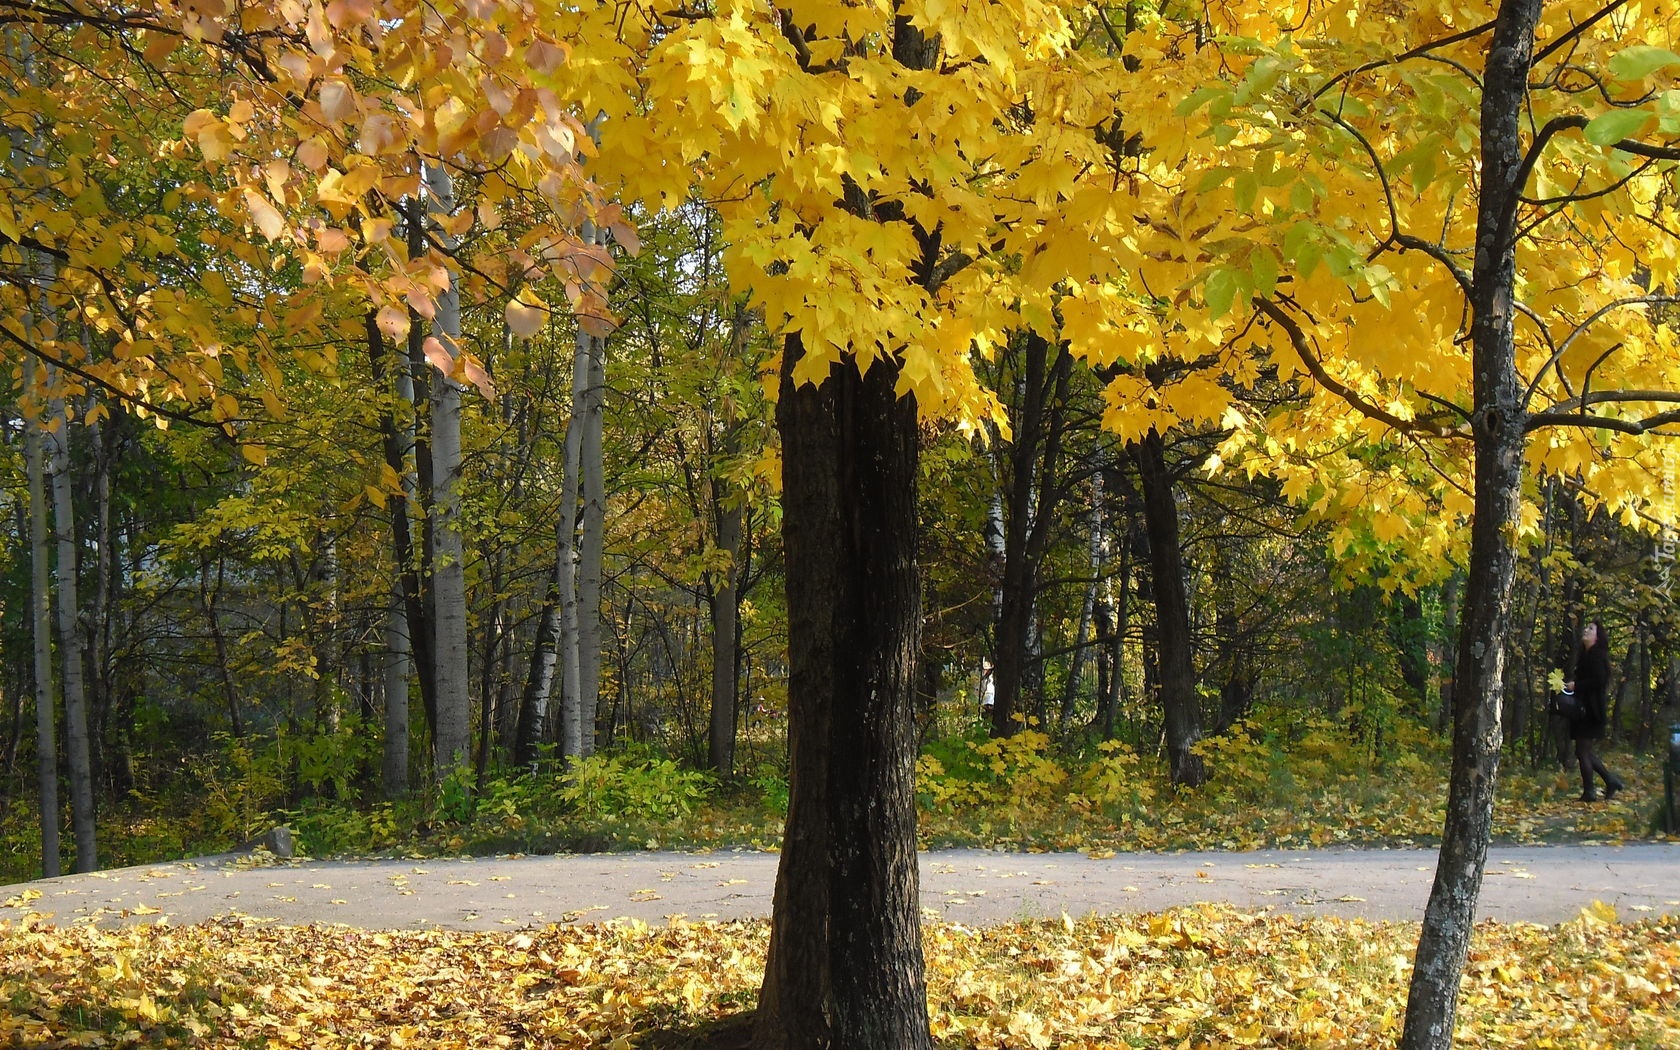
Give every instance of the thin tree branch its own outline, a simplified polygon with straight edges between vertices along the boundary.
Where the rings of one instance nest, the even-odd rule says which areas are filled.
[[[1571,43],[1589,28],[1626,4],[1627,0],[1612,0],[1606,6],[1584,21],[1575,26],[1532,56],[1529,67],[1531,70],[1557,50]]]
[[[1467,426],[1449,427],[1423,419],[1405,420],[1374,404],[1327,372],[1311,349],[1304,332],[1286,312],[1274,302],[1256,297],[1254,306],[1284,329],[1303,364],[1318,383],[1362,414],[1386,425],[1402,434],[1426,434],[1438,437],[1469,437],[1470,433]]]
[[[1648,434],[1670,424],[1680,423],[1680,410],[1674,410],[1636,420],[1629,420],[1578,413],[1554,412],[1535,413],[1528,416],[1524,426],[1524,432],[1528,433],[1543,427],[1564,426],[1604,430],[1634,435]]]
[[[22,337],[7,323],[0,323],[0,335],[31,357],[65,371],[106,392],[124,403],[168,419],[214,431],[227,436],[221,423],[175,409],[171,409],[126,391],[89,371],[68,361],[45,352],[31,340]]]
[[[1532,400],[1547,370],[1559,365],[1562,358],[1578,338],[1591,326],[1606,314],[1620,308],[1641,305],[1669,305],[1680,303],[1680,297],[1666,296],[1642,296],[1618,300],[1604,305],[1574,327],[1537,371],[1534,378],[1524,392],[1522,404],[1525,408]]]
[[[1396,65],[1417,57],[1421,57],[1436,49],[1475,38],[1492,30],[1496,23],[1491,20],[1465,31],[1423,44],[1394,56],[1366,63],[1336,75],[1319,88],[1312,97],[1315,101],[1339,83],[1362,73],[1392,65]]]

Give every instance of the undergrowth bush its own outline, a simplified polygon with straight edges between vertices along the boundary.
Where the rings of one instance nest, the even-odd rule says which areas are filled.
[[[1211,776],[1197,789],[1170,785],[1162,756],[1116,741],[1056,742],[1032,726],[1007,739],[991,740],[981,730],[931,743],[915,765],[923,845],[1086,850],[1238,849],[1349,844],[1431,847],[1442,829],[1448,742],[1403,718],[1383,728],[1384,747],[1373,746],[1369,727],[1333,723],[1321,716],[1268,712],[1197,745]],[[221,851],[275,823],[289,823],[310,856],[513,852],[736,845],[775,848],[789,801],[785,772],[769,760],[723,791],[715,778],[645,747],[598,753],[559,771],[551,760],[532,768],[491,770],[482,781],[466,769],[399,802],[360,798],[368,780],[318,769],[306,775],[324,793],[310,796],[284,739],[221,736],[208,753],[183,761],[177,774],[100,811],[101,857],[107,866],[143,863]],[[1661,757],[1616,749],[1606,760],[1631,786],[1611,804],[1582,806],[1574,770],[1507,760],[1501,771],[1494,832],[1497,841],[1614,841],[1653,834],[1662,792]],[[0,810],[0,881],[20,881],[39,874],[39,829],[30,805],[15,799]],[[349,746],[338,753],[363,761],[370,752]],[[314,738],[322,754],[345,743]]]
[[[560,797],[568,803],[577,819],[587,822],[609,823],[673,821],[689,815],[712,795],[715,784],[710,772],[683,768],[671,759],[638,749],[612,753],[600,752],[573,762],[563,775]]]

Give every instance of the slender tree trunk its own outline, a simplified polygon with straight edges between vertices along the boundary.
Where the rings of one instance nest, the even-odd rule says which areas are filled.
[[[577,645],[579,710],[581,754],[588,755],[595,751],[601,665],[601,586],[604,560],[606,507],[603,441],[605,378],[604,373],[605,339],[590,339],[585,359],[586,379],[581,416],[583,428],[580,452],[581,496],[581,525],[577,585]]]
[[[98,457],[95,489],[97,554],[91,637],[93,648],[90,662],[97,680],[94,743],[100,755],[101,776],[115,797],[125,797],[135,786],[133,750],[132,698],[134,675],[131,669],[118,665],[111,655],[127,641],[121,617],[123,576],[118,550],[120,540],[118,517],[112,497],[113,475],[118,465],[137,447],[130,440],[131,418],[120,412],[101,421],[93,430]]]
[[[211,562],[209,553],[201,558],[199,594],[200,602],[217,656],[217,670],[229,723],[229,730],[235,739],[243,738],[244,732],[239,701],[239,692],[231,664],[231,654],[220,622],[219,601],[225,564],[225,560],[219,553],[216,557],[215,586],[211,585]]]
[[[1131,446],[1138,466],[1150,549],[1152,589],[1157,615],[1157,640],[1161,697],[1171,779],[1174,784],[1197,786],[1208,776],[1203,759],[1192,750],[1202,738],[1201,714],[1194,670],[1190,614],[1174,486],[1165,458],[1165,441],[1154,430]]]
[[[429,620],[426,616],[421,574],[416,563],[409,509],[417,504],[417,484],[407,459],[414,450],[415,389],[408,359],[392,353],[395,366],[389,373],[396,401],[392,412],[381,414],[382,447],[386,466],[399,481],[397,491],[388,493],[386,507],[392,533],[393,606],[385,621],[384,691],[386,733],[382,768],[386,798],[403,798],[411,788],[408,772],[410,747],[409,675],[416,677],[429,721],[435,709]],[[385,384],[387,348],[374,311],[368,311],[365,324],[371,372],[376,383]]]
[[[709,766],[723,778],[733,777],[736,738],[737,700],[739,691],[738,638],[739,587],[742,538],[744,528],[744,507],[726,497],[724,484],[715,478],[712,484],[718,550],[729,554],[729,564],[715,574],[715,585],[711,597],[712,619],[712,664]]]
[[[1090,480],[1091,504],[1089,515],[1088,557],[1091,579],[1086,588],[1076,633],[1070,671],[1065,685],[1058,722],[1059,731],[1065,732],[1071,719],[1088,655],[1087,640],[1096,612],[1098,595],[1102,588],[1106,545],[1103,517],[1103,499],[1102,472],[1100,468],[1093,472]]]
[[[517,765],[526,766],[538,761],[539,745],[548,740],[550,699],[556,661],[560,621],[559,574],[558,565],[550,582],[540,613],[531,661],[522,695],[515,734],[514,760]]]
[[[409,793],[410,712],[409,703],[409,681],[411,668],[408,623],[402,590],[399,582],[393,589],[390,608],[386,612],[384,628],[385,649],[383,665],[384,733],[381,774],[384,795],[388,799],[401,799]]]
[[[85,639],[80,618],[79,559],[71,474],[70,441],[72,423],[61,398],[53,398],[51,412],[57,424],[47,433],[57,555],[56,578],[56,605],[66,730],[66,744],[76,856],[73,871],[89,872],[98,870],[92,764],[87,717]],[[49,368],[48,383],[56,381]]]
[[[1022,403],[1014,431],[1005,481],[1004,553],[994,661],[995,698],[992,731],[994,736],[1009,735],[1021,729],[1028,684],[1037,681],[1035,631],[1039,568],[1047,548],[1054,505],[1067,387],[1071,372],[1071,355],[1035,334],[1026,335],[1023,348],[1025,374],[1020,384]],[[1034,710],[1042,722],[1045,700],[1041,690],[1031,690]]]
[[[1020,353],[1025,373],[1015,383],[1021,409],[1012,422],[1013,433],[1002,478],[1002,574],[999,589],[992,673],[993,697],[991,735],[999,737],[1011,735],[1021,729],[1025,716],[1021,706],[1036,570],[1026,550],[1038,456],[1038,440],[1042,429],[1048,345],[1041,337],[1025,338]]]
[[[1451,1046],[1458,999],[1490,837],[1502,738],[1501,715],[1516,556],[1513,546],[1521,495],[1525,419],[1514,342],[1515,226],[1522,152],[1520,127],[1541,0],[1502,0],[1489,46],[1482,98],[1482,180],[1471,291],[1475,500],[1463,627],[1456,660],[1452,773],[1440,856],[1414,962],[1401,1050],[1444,1050]]]
[[[434,495],[432,535],[432,591],[435,603],[434,640],[436,715],[434,730],[433,777],[439,782],[470,761],[470,702],[468,668],[468,634],[464,545],[460,530],[462,453],[461,445],[462,387],[438,368],[432,373],[431,452]],[[461,322],[459,292],[453,273],[449,288],[438,295],[433,333],[452,357],[460,353]],[[425,174],[429,213],[440,223],[451,215],[455,206],[452,178],[441,164],[427,164]],[[452,239],[438,229],[433,235],[445,252],[453,249]]]
[[[803,353],[800,339],[787,339],[777,417],[784,454],[783,526],[789,617],[789,700],[790,804],[775,893],[771,941],[753,1042],[761,1050],[925,1050],[931,1045],[920,934],[913,774],[916,734],[914,665],[918,648],[920,592],[915,554],[918,433],[915,404],[895,396],[896,368],[878,360],[863,377],[849,361],[839,364],[821,387],[795,387],[791,371]]]
[[[567,760],[584,755],[580,662],[577,519],[580,499],[580,475],[582,466],[583,410],[588,379],[588,360],[595,337],[578,330],[572,395],[572,414],[567,426],[561,480],[561,494],[556,525],[557,537],[556,586],[559,608],[557,653],[561,682],[560,725],[560,752]]]
[[[36,706],[38,792],[42,843],[42,876],[55,877],[62,873],[57,732],[55,715],[56,695],[52,647],[49,527],[45,475],[44,433],[40,425],[26,425],[24,436],[30,497],[31,615]],[[25,361],[26,398],[39,406],[36,362]]]

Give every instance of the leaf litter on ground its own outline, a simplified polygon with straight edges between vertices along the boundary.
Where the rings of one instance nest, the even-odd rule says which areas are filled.
[[[29,914],[0,923],[0,1047],[428,1047],[619,1048],[669,1044],[670,1032],[699,1034],[752,1008],[761,979],[768,926],[763,921],[652,926],[631,922],[489,933],[363,931],[334,926],[280,927],[233,918],[189,927],[62,928]],[[1400,1027],[1417,923],[1294,917],[1205,905],[1159,913],[988,926],[930,923],[924,929],[932,1028],[941,1048],[1034,1048],[1366,1047],[1392,1044]],[[1459,1047],[1680,1047],[1680,922],[1673,915],[1624,925],[1608,906],[1596,905],[1557,927],[1484,922],[1476,928],[1459,1017]]]

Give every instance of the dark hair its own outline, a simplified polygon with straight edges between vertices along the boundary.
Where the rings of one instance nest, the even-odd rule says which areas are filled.
[[[1607,632],[1602,623],[1596,620],[1591,620],[1587,622],[1595,629],[1595,647],[1607,649],[1609,641]]]

